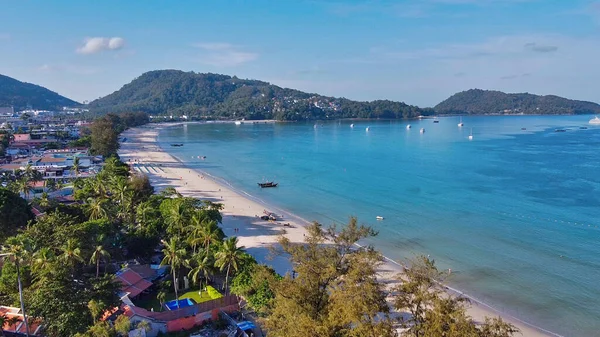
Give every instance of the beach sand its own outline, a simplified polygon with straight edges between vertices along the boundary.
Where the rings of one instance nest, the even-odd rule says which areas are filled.
[[[237,236],[241,245],[260,262],[270,265],[281,275],[291,271],[291,266],[286,256],[272,256],[270,247],[275,246],[279,235],[284,233],[291,242],[303,242],[306,223],[298,219],[284,217],[283,221],[271,222],[259,219],[265,210],[269,211],[266,206],[238,193],[224,184],[218,183],[205,173],[190,169],[158,146],[157,137],[160,129],[169,126],[158,124],[126,130],[122,135],[127,141],[121,143],[119,154],[122,161],[130,164],[135,163],[134,169],[148,176],[156,190],[159,191],[167,187],[174,187],[181,195],[222,203],[224,207],[222,228],[227,236]],[[519,328],[523,336],[559,336],[544,332],[514,318],[500,313],[482,303],[473,302],[467,313],[479,323],[486,316],[493,317],[499,315]],[[390,287],[397,282],[394,276],[401,271],[401,266],[390,260],[381,267],[380,280]],[[283,225],[289,223],[290,227]]]

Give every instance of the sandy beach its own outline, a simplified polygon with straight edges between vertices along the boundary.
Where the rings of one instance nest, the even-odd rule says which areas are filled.
[[[189,196],[224,204],[222,228],[227,236],[238,236],[241,245],[260,262],[271,265],[278,273],[283,274],[292,270],[286,256],[271,257],[270,248],[276,243],[278,236],[284,233],[293,242],[303,242],[306,223],[294,218],[284,217],[283,221],[273,222],[265,221],[260,219],[265,210],[270,211],[267,206],[254,201],[250,198],[240,194],[224,184],[218,183],[205,173],[190,169],[160,148],[157,142],[158,131],[166,125],[155,124],[147,126],[129,129],[121,135],[128,139],[121,144],[119,154],[122,161],[130,164],[135,163],[134,169],[147,175],[157,191],[169,187],[173,187],[184,196]],[[479,322],[486,316],[499,316],[519,327],[523,336],[559,336],[533,327],[513,317],[501,314],[493,309],[472,299],[472,304],[467,313]],[[384,264],[380,273],[381,281],[391,287],[396,281],[394,276],[402,269],[392,260]]]

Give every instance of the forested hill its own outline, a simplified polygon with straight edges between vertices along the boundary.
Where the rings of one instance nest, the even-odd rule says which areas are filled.
[[[37,85],[19,81],[8,76],[0,75],[0,107],[14,107],[14,111],[22,110],[29,107],[40,110],[54,110],[61,109],[65,106],[71,107],[80,105],[80,103],[74,101],[45,88]]]
[[[487,114],[592,114],[596,114],[600,113],[600,105],[591,102],[572,100],[552,95],[542,96],[526,93],[509,94],[498,91],[493,91],[476,89],[472,89],[455,94],[449,98],[435,106],[434,109],[436,114],[472,114],[476,115]]]
[[[218,74],[186,72],[175,70],[158,70],[145,73],[117,91],[109,95],[91,102],[89,106],[92,112],[101,113],[135,111],[166,115],[186,115],[191,117],[208,118],[301,120],[312,119],[363,118],[406,118],[433,114],[432,109],[423,109],[400,102],[381,100],[369,102],[360,102],[342,98],[336,98],[307,93],[292,89],[282,88],[262,81],[242,79]]]

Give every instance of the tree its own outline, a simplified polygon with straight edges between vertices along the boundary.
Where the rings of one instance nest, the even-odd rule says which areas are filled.
[[[224,241],[222,245],[216,255],[215,266],[219,268],[222,271],[226,269],[226,283],[225,281],[226,291],[228,288],[228,283],[231,266],[236,271],[238,271],[240,262],[244,257],[244,246],[237,247],[238,241],[237,237],[230,237]]]
[[[81,250],[79,247],[79,242],[72,238],[69,238],[66,242],[61,248],[62,254],[59,259],[67,266],[73,269],[76,264],[84,261],[81,255]]]
[[[143,330],[147,333],[151,331],[152,329],[152,327],[149,321],[145,320],[139,320],[135,328]]]
[[[32,269],[39,277],[43,277],[52,272],[52,268],[55,258],[53,251],[48,247],[43,247],[33,254]]]
[[[30,180],[25,176],[24,176],[17,181],[16,182],[18,190],[18,191],[24,195],[25,199],[28,199],[32,189],[30,185]]]
[[[210,251],[210,243],[220,242],[223,238],[224,234],[221,228],[217,225],[216,221],[206,221],[202,223],[201,222],[200,227],[198,238],[202,244],[205,248],[206,254],[208,255]]]
[[[454,337],[509,337],[519,331],[512,324],[504,322],[500,318],[494,319],[488,319],[479,326],[466,314],[466,304],[468,300],[464,298],[450,296],[445,293],[442,284],[446,274],[438,271],[434,261],[424,256],[419,256],[408,264],[404,269],[402,273],[398,275],[400,282],[395,288],[394,307],[398,310],[408,311],[410,315],[400,322],[405,329],[404,336],[425,337],[441,336]]]
[[[162,291],[159,291],[157,295],[157,300],[159,301],[161,308],[163,308],[165,303],[166,297],[166,292]]]
[[[280,238],[282,253],[288,254],[296,275],[287,274],[281,281],[271,277],[270,286],[275,295],[267,311],[267,316],[263,321],[270,336],[308,335],[315,336],[353,336],[387,337],[396,336],[382,286],[376,279],[376,268],[382,264],[382,256],[370,247],[358,247],[354,244],[361,239],[377,235],[370,227],[359,226],[355,218],[351,218],[349,223],[338,232],[332,227],[326,230],[316,222],[307,228],[308,232],[303,244],[294,244],[284,237]]]
[[[87,210],[89,215],[89,219],[92,220],[105,219],[109,217],[110,208],[110,204],[108,199],[101,197],[95,198],[88,198],[86,206],[87,206]]]
[[[28,203],[16,193],[4,188],[0,187],[0,244],[10,235],[15,234],[17,229],[22,228],[26,225],[28,221],[34,218],[34,216]]]
[[[115,154],[119,148],[118,135],[119,133],[116,129],[117,125],[115,125],[114,119],[107,115],[94,121],[91,126],[91,152],[96,155],[101,155],[105,157]]]
[[[92,254],[90,259],[90,263],[92,264],[96,264],[96,278],[100,277],[99,276],[99,269],[100,261],[103,260],[108,261],[106,260],[110,259],[110,254],[104,249],[102,245],[97,245]]]
[[[210,256],[203,254],[195,254],[192,259],[192,260],[187,263],[191,269],[187,276],[191,278],[193,283],[199,283],[199,288],[202,292],[202,283],[200,277],[202,277],[208,282],[210,279],[210,274],[212,271],[214,264]]]
[[[80,159],[79,157],[74,157],[73,159],[72,170],[75,174],[77,178],[78,177],[80,173]]]
[[[175,295],[176,300],[178,300],[178,286],[177,282],[176,273],[179,267],[183,265],[185,260],[186,250],[180,246],[180,244],[175,238],[171,238],[170,242],[163,241],[164,249],[162,250],[164,257],[160,264],[161,266],[168,265],[170,266],[172,272]],[[177,301],[177,305],[179,309],[179,301]]]
[[[88,308],[92,317],[94,323],[96,323],[100,317],[103,312],[103,308],[104,308],[103,304],[93,299],[88,302]]]
[[[118,316],[114,323],[114,327],[116,332],[122,336],[127,336],[129,332],[131,329],[131,323],[128,317],[124,315],[119,315],[121,316]]]

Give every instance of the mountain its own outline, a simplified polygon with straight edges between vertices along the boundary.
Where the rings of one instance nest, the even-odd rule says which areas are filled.
[[[232,118],[294,120],[352,118],[407,118],[434,113],[431,109],[423,109],[403,103],[386,100],[367,102],[360,102],[342,98],[328,97],[280,87],[262,81],[243,79],[220,74],[187,72],[176,70],[158,70],[145,73],[117,91],[109,95],[91,102],[89,106],[91,112],[100,113],[136,111],[166,115],[185,115],[202,118]]]
[[[455,94],[434,107],[435,114],[521,114],[596,114],[600,113],[600,105],[592,102],[572,100],[556,96],[550,95],[543,96],[526,93],[521,93],[509,94],[498,91],[493,91],[477,89],[472,89]]]
[[[81,103],[71,100],[43,87],[33,84],[19,81],[8,76],[0,75],[0,107],[8,107],[13,106],[15,111],[26,109],[29,107],[40,110],[52,110],[61,109],[65,106],[77,106]]]

